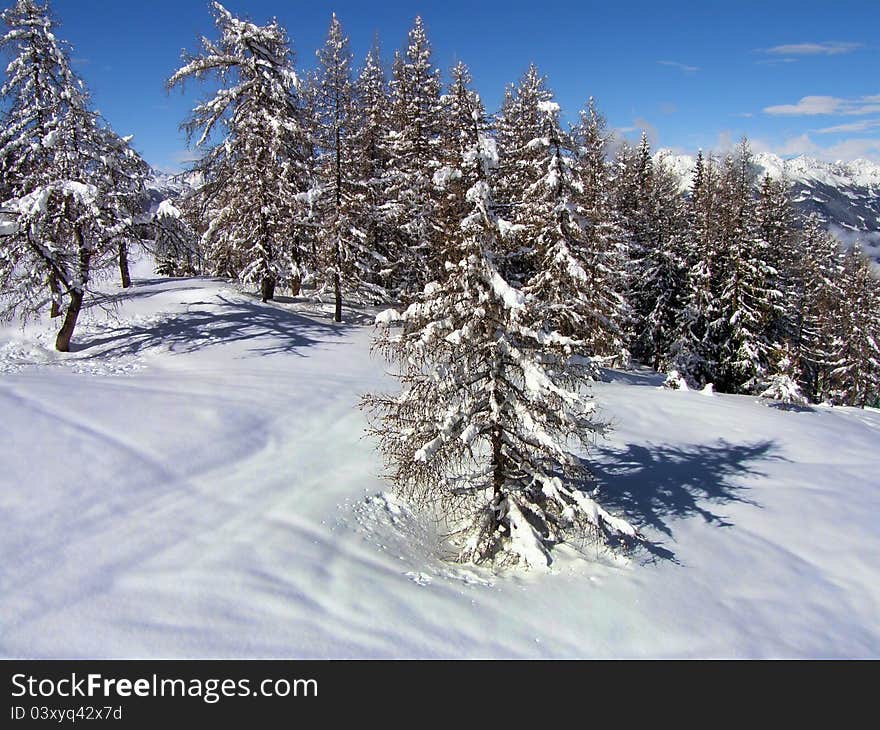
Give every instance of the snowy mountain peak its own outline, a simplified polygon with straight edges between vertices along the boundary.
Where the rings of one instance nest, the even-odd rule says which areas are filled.
[[[819,183],[840,188],[847,187],[863,187],[876,189],[876,194],[880,197],[880,164],[864,159],[857,159],[850,162],[840,161],[830,162],[803,155],[797,157],[786,159],[770,152],[761,152],[753,154],[753,161],[758,169],[759,177],[767,175],[774,179],[785,177],[794,185],[801,184]],[[666,165],[684,177],[686,186],[691,186],[695,159],[694,155],[676,154],[667,149],[660,149],[654,157],[655,161],[662,158]]]

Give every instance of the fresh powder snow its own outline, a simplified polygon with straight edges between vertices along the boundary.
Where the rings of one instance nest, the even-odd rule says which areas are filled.
[[[33,657],[876,657],[880,652],[880,490],[877,482],[880,411],[839,407],[780,408],[769,399],[661,388],[664,375],[612,371],[592,388],[602,413],[615,427],[591,452],[602,506],[640,528],[650,548],[623,559],[586,545],[560,545],[548,570],[498,572],[450,562],[436,529],[391,496],[357,402],[364,392],[390,387],[384,362],[370,354],[373,327],[332,323],[330,311],[301,299],[265,304],[221,279],[156,279],[147,260],[133,267],[134,286],[124,294],[112,288],[84,317],[72,353],[52,351],[53,324],[45,320],[0,330],[0,408],[2,412],[0,515],[0,655]],[[534,550],[524,520],[519,550]]]

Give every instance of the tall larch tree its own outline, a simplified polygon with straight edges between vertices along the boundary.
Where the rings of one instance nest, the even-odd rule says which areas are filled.
[[[51,316],[66,314],[56,339],[56,350],[67,351],[92,280],[113,264],[115,251],[112,243],[121,226],[114,204],[108,199],[102,162],[115,154],[104,145],[106,131],[92,107],[83,81],[72,71],[67,47],[58,39],[48,6],[29,0],[19,0],[1,15],[8,29],[0,41],[0,47],[12,56],[1,92],[7,106],[4,129],[0,130],[0,162],[8,199],[2,203],[9,230],[0,243],[0,287],[4,315],[27,317],[38,313],[49,303]]]
[[[354,288],[359,277],[366,235],[355,227],[355,187],[354,176],[357,172],[353,159],[353,119],[354,96],[352,76],[352,56],[349,42],[335,13],[332,17],[325,45],[317,52],[319,67],[316,83],[316,103],[315,118],[320,161],[318,166],[321,192],[317,207],[320,223],[317,230],[318,246],[323,265],[334,293],[334,321],[342,322],[343,287]]]
[[[204,174],[205,183],[191,200],[205,219],[203,241],[216,272],[237,277],[244,285],[258,285],[263,301],[272,300],[277,284],[288,284],[299,278],[299,264],[305,253],[297,243],[301,238],[296,230],[308,219],[302,195],[310,189],[307,160],[309,140],[296,95],[297,81],[286,33],[275,19],[264,27],[235,17],[217,1],[212,7],[220,40],[203,39],[200,55],[184,54],[184,64],[168,81],[169,89],[182,85],[187,79],[217,78],[220,86],[211,98],[197,106],[183,126],[198,147],[207,146],[216,135],[220,139],[206,151],[196,168]]]
[[[545,172],[542,168],[543,151],[531,145],[534,139],[541,138],[544,120],[540,105],[554,101],[552,91],[548,88],[546,79],[533,63],[515,86],[508,87],[502,106],[496,120],[499,164],[492,177],[496,191],[495,205],[505,220],[514,225],[520,224],[522,206],[527,191],[535,185]],[[498,262],[506,276],[513,282],[524,284],[534,271],[533,251],[515,236],[507,236],[507,262]]]
[[[364,64],[354,85],[354,108],[352,112],[352,163],[355,168],[353,184],[355,227],[363,233],[365,249],[369,256],[367,268],[362,274],[362,282],[371,285],[377,297],[384,299],[392,271],[392,249],[389,243],[392,237],[384,224],[385,218],[383,210],[387,198],[384,180],[389,161],[388,143],[390,128],[389,89],[382,63],[379,44],[377,39],[365,58]]]
[[[442,125],[440,94],[441,88],[440,74],[432,62],[432,51],[422,19],[418,16],[408,36],[406,53],[397,55],[392,70],[391,88],[390,131],[387,140],[389,163],[385,172],[386,196],[385,219],[388,229],[395,237],[397,264],[394,276],[397,291],[405,296],[420,291],[424,284],[439,276],[441,263],[433,244],[437,241],[436,220],[436,197],[432,179],[439,166],[439,138]]]

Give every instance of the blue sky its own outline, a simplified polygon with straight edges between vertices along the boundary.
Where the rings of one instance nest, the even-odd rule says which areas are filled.
[[[691,152],[699,148],[719,150],[746,133],[756,148],[788,156],[804,153],[829,159],[865,157],[880,162],[880,1],[818,2],[814,0],[724,1],[585,2],[553,0],[411,1],[228,0],[225,4],[233,12],[262,23],[276,16],[290,34],[299,69],[314,66],[315,51],[324,41],[331,12],[338,13],[359,62],[378,32],[386,61],[403,45],[415,15],[424,17],[438,65],[445,70],[459,59],[470,65],[477,87],[491,111],[497,109],[506,83],[516,80],[533,60],[545,75],[570,119],[592,95],[612,127],[631,137],[644,127],[655,145]],[[191,154],[178,126],[200,93],[197,84],[167,95],[163,83],[177,67],[182,48],[196,50],[199,35],[215,36],[208,0],[152,0],[148,4],[115,0],[54,0],[51,4],[61,24],[60,36],[72,43],[75,67],[88,83],[97,106],[120,134],[135,134],[135,146],[153,166],[168,170],[180,169]]]

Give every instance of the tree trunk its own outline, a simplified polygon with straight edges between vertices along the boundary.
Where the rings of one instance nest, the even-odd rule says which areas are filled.
[[[302,282],[301,277],[297,275],[292,278],[290,285],[292,296],[299,296],[301,289]]]
[[[340,276],[338,270],[334,272],[335,311],[334,321],[338,323],[342,322],[342,297]]]
[[[492,431],[491,438],[492,456],[493,492],[492,507],[493,513],[492,517],[493,521],[493,529],[496,530],[504,525],[500,515],[500,506],[505,497],[504,488],[504,460],[502,448],[503,444],[501,428],[496,426]]]
[[[127,245],[121,241],[118,245],[118,257],[121,279],[122,287],[127,288],[131,286],[131,281],[127,253]]]
[[[262,302],[267,302],[274,299],[274,293],[276,284],[274,276],[266,276],[262,280],[261,287]]]
[[[56,338],[56,349],[61,352],[68,352],[70,347],[71,340],[82,305],[83,299],[83,291],[79,289],[73,289],[70,294],[70,298],[65,318],[62,326]]]
[[[51,293],[50,315],[52,319],[60,316],[61,312],[60,304],[61,298],[61,288],[54,270],[49,276],[49,285]]]

